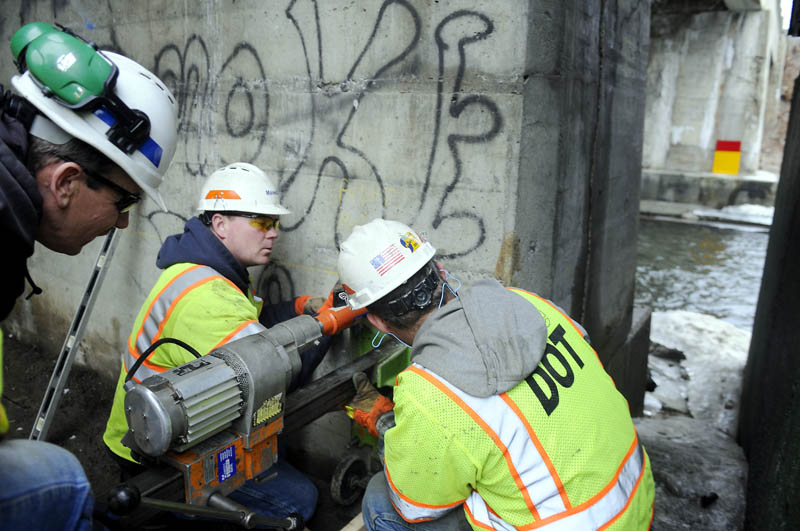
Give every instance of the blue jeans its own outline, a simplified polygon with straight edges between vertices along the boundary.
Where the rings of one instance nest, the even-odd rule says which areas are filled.
[[[421,523],[409,523],[398,514],[390,500],[389,488],[383,471],[371,477],[362,500],[362,512],[365,525],[368,531],[410,530],[415,531],[447,531],[468,530],[472,529],[467,520],[462,507],[458,506],[441,518]]]
[[[0,441],[0,529],[17,530],[90,530],[92,526],[93,497],[91,487],[77,458],[65,449],[46,442],[17,439]]]
[[[241,504],[258,513],[269,517],[282,518],[291,513],[299,513],[305,521],[311,520],[317,504],[318,492],[312,481],[284,460],[280,460],[267,471],[267,476],[277,473],[277,476],[262,483],[258,483],[254,480],[249,480],[240,488],[228,495],[229,498]]]

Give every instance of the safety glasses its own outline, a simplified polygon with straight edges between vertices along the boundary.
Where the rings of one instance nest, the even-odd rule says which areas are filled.
[[[130,211],[141,199],[140,195],[129,191],[117,184],[93,171],[81,166],[82,171],[88,176],[101,184],[110,188],[119,194],[119,199],[115,202],[115,206],[120,214]],[[67,157],[59,156],[62,160],[80,165],[79,163]]]
[[[263,232],[267,232],[273,228],[278,231],[279,225],[279,219],[268,216],[267,215],[241,212],[225,212],[226,215],[248,218],[251,226]]]

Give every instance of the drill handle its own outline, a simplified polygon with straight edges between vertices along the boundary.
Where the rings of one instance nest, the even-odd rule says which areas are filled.
[[[343,330],[353,325],[356,321],[364,316],[367,312],[366,308],[356,310],[352,310],[348,305],[337,307],[331,307],[322,311],[317,315],[313,317],[318,320],[322,326],[324,335],[334,335]]]

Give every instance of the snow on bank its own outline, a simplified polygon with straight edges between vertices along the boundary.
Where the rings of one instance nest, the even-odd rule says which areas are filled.
[[[715,220],[736,223],[744,223],[769,227],[772,223],[774,212],[774,207],[772,207],[750,204],[736,205],[726,206],[721,209],[696,209],[692,211],[693,215],[701,219]]]
[[[741,390],[742,376],[748,353],[751,334],[712,316],[686,311],[652,312],[650,340],[654,342],[682,352],[686,359],[652,357],[650,362],[651,376],[657,387],[652,393],[648,392],[645,401],[645,415],[654,416],[666,410],[688,414],[697,419],[703,420],[732,437],[736,437],[736,432]]]

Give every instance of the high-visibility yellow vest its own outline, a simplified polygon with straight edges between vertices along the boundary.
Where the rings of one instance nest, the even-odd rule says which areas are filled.
[[[9,427],[9,423],[7,415],[5,409],[0,402],[0,438],[8,433]],[[0,398],[2,397],[3,383],[3,333],[0,328]]]
[[[121,370],[103,440],[114,453],[131,461],[130,450],[120,443],[128,428],[124,410],[124,383],[128,371],[151,344],[162,338],[173,338],[183,341],[203,355],[228,342],[265,330],[258,320],[263,302],[251,289],[246,295],[232,282],[210,267],[187,263],[180,263],[169,267],[161,275],[141,308],[128,341],[127,350],[123,355]],[[166,343],[156,348],[139,367],[133,377],[137,382],[195,359],[194,355],[176,344]]]
[[[406,520],[417,522],[438,518],[461,505],[473,529],[608,529],[631,530],[648,529],[653,515],[654,485],[648,457],[637,436],[625,398],[618,392],[594,351],[571,320],[545,300],[516,288],[515,292],[535,306],[546,322],[548,337],[544,357],[531,375],[507,392],[485,398],[469,395],[418,363],[399,374],[394,393],[396,426],[385,433],[385,469],[393,503]]]

